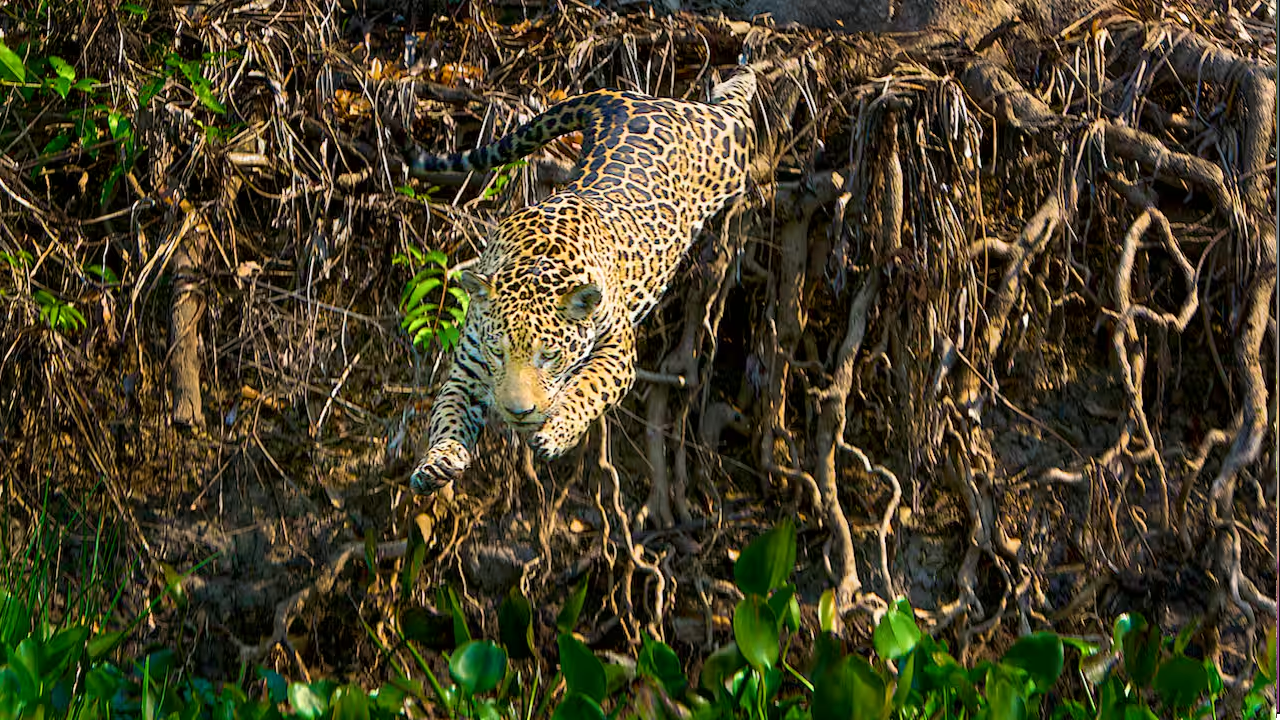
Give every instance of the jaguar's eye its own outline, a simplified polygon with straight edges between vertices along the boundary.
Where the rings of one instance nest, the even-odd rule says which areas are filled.
[[[501,359],[504,355],[504,351],[501,345],[495,343],[490,346],[490,351],[495,358]]]
[[[540,358],[543,365],[550,365],[556,363],[562,355],[559,349],[545,349],[540,352]]]

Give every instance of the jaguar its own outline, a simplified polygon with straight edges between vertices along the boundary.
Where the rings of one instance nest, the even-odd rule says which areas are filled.
[[[556,458],[576,446],[594,421],[623,398],[635,382],[635,328],[659,302],[704,224],[745,192],[756,135],[751,109],[758,82],[753,71],[746,66],[713,88],[706,103],[607,89],[585,93],[556,104],[500,140],[465,152],[445,155],[418,153],[412,163],[416,173],[482,171],[510,164],[566,134],[582,132],[581,152],[573,179],[541,201],[514,212],[500,221],[474,264],[462,272],[457,282],[471,296],[463,333],[453,353],[451,369],[431,407],[426,456],[409,478],[416,493],[431,493],[459,478],[468,466],[490,407],[544,459]]]

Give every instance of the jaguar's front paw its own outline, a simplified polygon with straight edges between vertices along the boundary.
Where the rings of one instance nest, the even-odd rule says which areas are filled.
[[[538,431],[532,434],[528,441],[531,448],[535,450],[542,459],[551,460],[560,457],[576,446],[580,439],[580,434],[568,433],[565,428],[554,423],[548,422]]]
[[[410,476],[411,489],[418,494],[432,494],[455,480],[459,479],[470,463],[470,455],[466,447],[456,440],[445,440],[430,447],[425,459]]]

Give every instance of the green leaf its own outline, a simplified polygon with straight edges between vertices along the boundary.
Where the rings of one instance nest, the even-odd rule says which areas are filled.
[[[1161,719],[1148,708],[1144,706],[1134,705],[1129,705],[1125,707],[1124,720],[1159,720]]]
[[[1176,707],[1186,707],[1192,704],[1209,689],[1209,677],[1202,662],[1180,655],[1169,658],[1160,664],[1154,680],[1154,688],[1166,704]]]
[[[836,607],[835,598],[833,590],[828,589],[821,595],[818,607],[819,613],[820,631],[830,633],[834,632],[838,613]]]
[[[1026,671],[1034,682],[1038,691],[1044,692],[1049,690],[1061,675],[1064,663],[1063,641],[1053,632],[1039,632],[1019,638],[1003,657],[1001,662]]]
[[[327,692],[321,693],[310,684],[294,682],[288,686],[288,699],[292,708],[297,715],[307,720],[312,720],[325,716],[329,708]]]
[[[607,687],[607,677],[602,663],[584,644],[567,632],[562,632],[557,638],[560,665],[568,690],[582,694],[594,700],[598,703],[604,700]]]
[[[1266,631],[1265,641],[1256,660],[1259,673],[1265,678],[1268,683],[1274,683],[1276,679],[1276,661],[1277,629],[1275,625],[1271,625]]]
[[[453,627],[455,647],[460,647],[473,639],[466,621],[466,617],[461,607],[457,596],[452,587],[444,586],[437,590],[439,604],[448,608],[453,620]]]
[[[109,111],[107,120],[110,133],[113,139],[131,136],[132,126],[127,116],[117,111]]]
[[[85,688],[88,698],[92,701],[110,702],[119,690],[126,683],[123,673],[113,665],[104,663],[96,666],[87,674]]]
[[[9,79],[19,82],[25,82],[26,78],[26,69],[21,59],[0,40],[0,67],[5,71],[4,75]]]
[[[782,586],[794,569],[796,561],[796,534],[794,523],[788,519],[778,526],[762,535],[744,549],[735,563],[734,572],[736,584],[744,593],[766,596],[769,591]]]
[[[0,589],[0,652],[6,647],[11,647],[27,636],[31,630],[32,613],[19,598],[12,596]],[[25,252],[20,250],[19,256]]]
[[[569,692],[552,715],[552,720],[604,720],[605,716],[600,706],[595,700],[580,693]]]
[[[454,326],[442,323],[438,336],[445,350],[449,350],[457,345],[460,337],[460,331]]]
[[[1155,670],[1161,643],[1161,635],[1158,626],[1149,623],[1138,613],[1123,616],[1116,621],[1116,631],[1120,637],[1126,671],[1133,682],[1139,687],[1144,688],[1149,686]]]
[[[458,647],[450,658],[449,669],[451,677],[470,696],[488,692],[496,688],[505,676],[507,669],[507,654],[503,649],[491,641],[485,640],[467,642]]]
[[[414,287],[403,305],[404,308],[413,308],[420,305],[424,297],[432,291],[442,286],[442,281],[438,278],[426,278]]]
[[[533,634],[531,605],[518,586],[513,586],[499,607],[498,615],[500,639],[513,660],[525,659],[533,656]]]
[[[83,93],[88,94],[92,92],[98,81],[95,78],[87,77],[86,78],[82,78],[73,84],[72,88]]]
[[[767,602],[779,624],[780,628],[784,627],[793,633],[799,629],[800,612],[798,602],[796,598],[794,585],[788,583],[770,595]]]
[[[1088,711],[1084,705],[1079,701],[1075,700],[1065,700],[1053,709],[1052,720],[1094,720],[1095,714]]]
[[[43,677],[43,668],[41,660],[41,649],[38,640],[34,637],[28,637],[19,643],[17,647],[9,653],[8,664],[15,674],[21,691],[20,696],[24,700],[33,701],[41,695],[41,689],[40,684]]]
[[[732,622],[735,640],[744,657],[756,670],[761,672],[774,666],[779,656],[779,638],[778,621],[769,605],[759,595],[748,595],[740,601],[735,609]]]
[[[1023,674],[1020,670],[993,664],[987,671],[986,690],[990,720],[1025,720],[1028,716],[1024,691],[1024,683],[1019,676]]]
[[[643,676],[651,678],[660,684],[668,696],[675,698],[683,696],[688,684],[679,659],[671,648],[663,643],[652,639],[647,633],[642,633],[642,648],[637,660],[637,671]]]
[[[331,699],[332,705],[332,720],[368,720],[370,716],[368,698],[364,690],[356,685],[345,685],[335,690]]]
[[[577,622],[585,601],[587,589],[590,578],[589,571],[578,583],[569,599],[564,604],[557,616],[556,627],[559,633],[567,633],[572,631]]]
[[[436,250],[431,250],[424,255],[423,262],[436,264],[441,268],[447,270],[448,266],[447,257],[442,251]]]
[[[258,678],[265,681],[268,698],[272,703],[279,703],[284,702],[287,698],[288,684],[285,678],[275,671],[259,666],[255,673]]]
[[[747,660],[740,651],[736,643],[732,642],[716,650],[707,658],[702,667],[699,677],[699,685],[704,689],[714,691],[723,691],[727,680],[747,665]]]
[[[206,81],[194,83],[192,89],[196,96],[205,107],[218,114],[226,114],[225,106],[217,100],[214,96],[210,86]]]
[[[407,599],[410,595],[419,575],[425,557],[426,543],[419,528],[418,523],[414,523],[410,528],[407,539],[406,560],[403,564],[400,579],[400,596]]]
[[[900,599],[894,606],[890,607],[877,625],[873,633],[873,640],[877,655],[883,659],[895,660],[909,654],[920,640],[921,632],[915,622],[911,607],[905,599]]]
[[[73,67],[66,63],[62,58],[55,56],[50,56],[48,60],[50,64],[54,69],[58,77],[63,78],[73,83],[76,79],[76,73]]]
[[[439,651],[453,649],[456,645],[453,636],[453,620],[451,614],[435,612],[422,607],[407,607],[400,612],[399,621],[400,629],[406,639],[412,640],[428,648]]]
[[[47,83],[61,98],[65,99],[68,95],[72,87],[72,81],[62,77],[48,79]]]
[[[166,80],[164,76],[158,76],[152,78],[143,85],[138,96],[138,107],[140,110],[145,108],[149,103],[160,91],[164,87]]]
[[[886,717],[889,710],[885,683],[868,661],[858,656],[847,656],[831,669],[815,679],[813,699],[811,706],[813,720],[848,720],[852,718],[873,720]]]
[[[144,20],[148,17],[148,10],[140,5],[130,2],[125,2],[119,6],[120,11],[139,16]]]
[[[73,662],[79,659],[84,650],[90,633],[88,627],[77,625],[62,629],[45,643],[43,649],[45,672],[54,679],[61,677],[70,667]]]
[[[923,663],[928,662],[927,654],[918,650],[914,650],[898,664],[898,676],[894,692],[893,701],[895,708],[901,708],[905,706],[915,684],[917,668]]]

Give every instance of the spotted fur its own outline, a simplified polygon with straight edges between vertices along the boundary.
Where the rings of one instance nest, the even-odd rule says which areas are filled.
[[[543,201],[524,208],[503,219],[473,269],[463,273],[462,284],[472,298],[461,341],[454,353],[451,373],[434,401],[429,426],[429,451],[410,479],[414,491],[429,492],[460,476],[467,466],[490,405],[544,457],[557,457],[578,444],[591,422],[626,395],[635,378],[634,327],[656,306],[703,223],[746,190],[748,165],[755,138],[750,106],[757,86],[754,74],[746,69],[713,89],[710,104],[608,90],[591,92],[560,103],[497,142],[458,155],[420,156],[414,166],[423,171],[483,170],[510,163],[564,134],[581,130],[583,142],[578,178]]]

